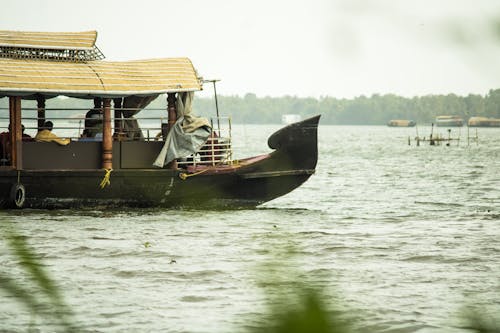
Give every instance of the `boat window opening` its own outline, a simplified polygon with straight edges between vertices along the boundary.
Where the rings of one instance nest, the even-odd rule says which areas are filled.
[[[85,120],[89,119],[94,120],[94,118],[76,117],[48,117],[46,118],[54,123],[54,130],[62,137],[69,138],[73,141],[100,141],[102,138],[102,124],[84,127]],[[162,118],[148,118],[146,124],[137,128],[132,129],[128,129],[124,132],[118,131],[115,132],[115,128],[112,124],[112,130],[114,134],[114,141],[164,141],[161,135],[161,130]],[[39,119],[36,117],[23,117],[23,125],[28,122],[32,125],[25,125],[26,133],[34,137],[38,130],[36,122]],[[9,119],[4,117],[0,119],[0,131],[7,131]],[[85,130],[95,133],[92,137],[86,136]],[[130,118],[120,118],[117,120],[130,120]],[[145,119],[138,119],[140,124]]]
[[[181,158],[177,160],[179,168],[185,168],[192,166],[215,166],[223,164],[233,164],[231,124],[231,117],[221,117],[210,118],[212,129],[211,134],[199,151],[185,158]],[[102,117],[94,116],[86,119],[85,115],[90,108],[46,108],[46,119],[54,123],[54,130],[60,138],[68,138],[73,142],[83,142],[102,141]],[[168,117],[131,117],[111,118],[111,125],[113,136],[113,141],[138,141],[149,142],[164,141],[168,133]],[[23,114],[22,123],[26,133],[32,142],[38,131],[38,125],[37,108],[29,107],[22,109]],[[8,155],[8,135],[4,134],[4,138],[0,145],[0,165],[10,165],[10,159]],[[7,108],[0,108],[0,133],[8,133],[9,117]],[[116,108],[117,110],[137,113],[138,109],[128,108]],[[61,117],[59,111],[69,112],[73,115],[67,117]],[[98,133],[91,137],[86,136],[84,131]],[[155,109],[155,111],[164,111],[164,109]],[[26,137],[22,141],[29,141]],[[90,127],[88,121],[92,121]]]

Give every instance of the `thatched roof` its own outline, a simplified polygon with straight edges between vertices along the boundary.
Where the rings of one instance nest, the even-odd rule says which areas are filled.
[[[78,62],[59,62],[42,60],[22,59],[0,59],[0,96],[27,96],[36,94],[49,95],[64,95],[78,97],[94,96],[103,97],[120,97],[132,95],[152,95],[170,92],[201,90],[201,83],[191,62],[188,58],[170,58],[120,62],[102,61]]]
[[[32,32],[16,31],[0,30],[0,46],[24,48],[60,49],[77,50],[90,49],[95,46],[97,35],[97,31],[75,32]]]
[[[104,57],[95,44],[97,31],[79,32],[28,32],[0,30],[0,96],[23,96],[27,98],[39,94],[48,96],[63,95],[78,97],[121,97],[133,95],[154,95],[169,92],[201,90],[201,82],[189,58],[169,58],[119,62],[113,61],[100,61]]]

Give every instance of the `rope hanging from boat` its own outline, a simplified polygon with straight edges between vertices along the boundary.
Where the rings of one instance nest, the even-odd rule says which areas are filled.
[[[179,178],[182,180],[186,180],[187,178],[195,176],[205,172],[209,170],[208,167],[207,169],[201,170],[201,171],[190,174],[185,173],[181,173],[179,174]]]
[[[203,173],[210,170],[214,170],[215,168],[216,167],[222,164],[222,162],[215,165],[215,166],[210,168],[210,167],[200,171],[194,173],[188,174],[183,172],[179,174],[179,178],[182,180],[186,180],[187,178],[195,176]],[[238,160],[233,160],[232,162],[231,160],[231,165],[238,167],[240,166],[240,161]]]
[[[103,189],[105,187],[110,185],[110,176],[113,169],[104,169],[105,173],[105,174],[100,184],[100,188]]]

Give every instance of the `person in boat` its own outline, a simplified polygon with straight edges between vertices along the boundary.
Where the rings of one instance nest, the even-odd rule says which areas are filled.
[[[81,137],[77,140],[82,142],[97,141],[102,141],[103,139],[102,131],[101,133],[97,133],[93,136],[84,130]]]
[[[0,134],[0,160],[2,161],[1,165],[5,165],[10,159],[10,138],[11,124],[9,124],[7,129],[8,130],[1,133]],[[33,141],[33,138],[29,135],[25,133],[25,127],[26,126],[22,125],[22,140],[25,141]]]
[[[50,121],[46,121],[43,126],[43,129],[39,131],[35,137],[35,141],[40,142],[55,142],[59,144],[60,145],[67,145],[70,143],[70,139],[66,138],[66,139],[59,138],[56,134],[52,133],[53,125],[54,124]]]
[[[25,127],[26,126],[22,125],[22,141],[34,141],[34,139],[29,135],[25,133]]]
[[[98,138],[98,134],[102,135],[102,131],[103,125],[102,121],[103,117],[102,108],[102,99],[97,97],[94,100],[94,107],[87,112],[85,116],[85,128],[82,135],[82,138]]]
[[[1,133],[0,134],[0,161],[1,161],[0,165],[6,165],[7,163],[10,159],[10,132],[11,126],[10,123],[8,126],[8,130]]]

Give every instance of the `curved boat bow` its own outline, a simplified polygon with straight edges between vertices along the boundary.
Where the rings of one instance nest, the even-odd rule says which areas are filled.
[[[289,193],[305,182],[315,171],[318,156],[317,141],[317,131],[320,115],[289,125],[279,130],[270,136],[268,140],[269,147],[275,150],[271,153],[240,160],[233,166],[220,166],[213,168],[208,168],[204,173],[201,169],[192,169],[190,175],[198,175],[186,181],[192,186],[179,185],[186,194],[183,199],[183,203],[200,205],[232,207],[255,206]],[[213,181],[214,183],[209,192],[202,191],[201,195],[192,190],[202,188]]]

